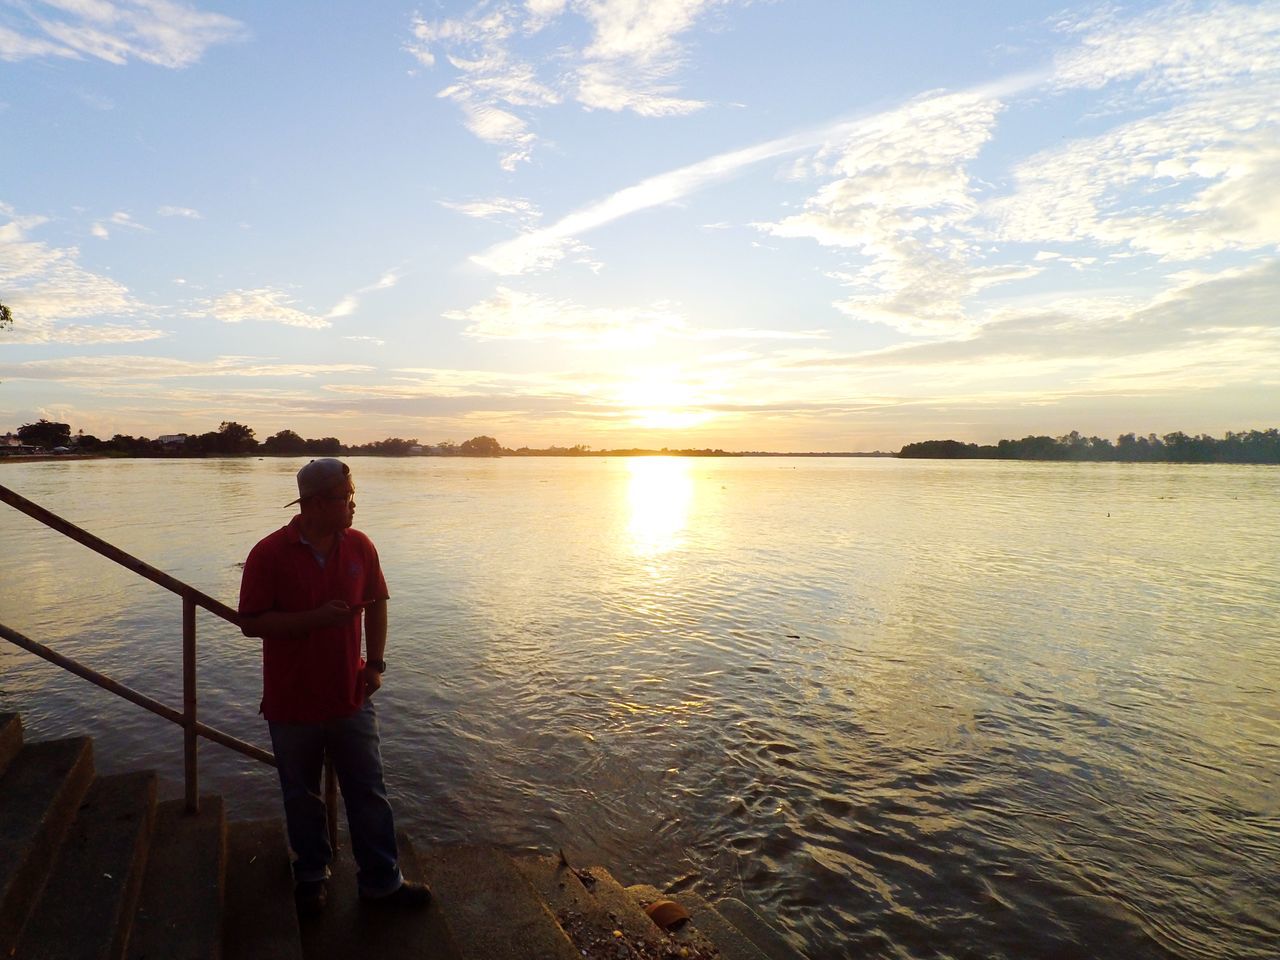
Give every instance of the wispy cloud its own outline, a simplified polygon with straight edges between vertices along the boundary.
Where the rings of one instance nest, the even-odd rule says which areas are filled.
[[[530,126],[530,112],[573,100],[589,110],[630,111],[648,118],[686,114],[706,106],[700,101],[678,96],[677,76],[684,64],[684,48],[679,38],[712,9],[726,5],[730,0],[657,0],[639,5],[631,0],[536,0],[524,4],[483,2],[461,17],[431,20],[416,15],[411,22],[412,39],[405,47],[421,67],[435,69],[443,58],[453,76],[453,82],[438,94],[459,104],[466,127],[477,137],[504,149],[499,164],[508,171],[529,160],[539,139]],[[570,17],[584,21],[590,37],[584,44],[578,37],[577,23],[564,23]],[[552,57],[545,54],[549,32],[562,41]],[[539,77],[539,66],[552,75]]]
[[[441,206],[469,217],[491,221],[523,229],[532,229],[541,220],[542,214],[537,205],[527,199],[517,198],[494,197],[494,198],[465,201],[440,201]]]
[[[157,208],[157,215],[164,217],[178,217],[197,220],[203,219],[202,214],[198,211],[192,208],[168,205]]]
[[[1280,73],[1256,79],[1247,87],[1199,94],[1160,113],[1121,124],[1098,136],[1074,140],[1029,158],[1013,170],[1015,191],[991,204],[999,237],[1014,241],[1051,244],[1089,243],[1105,250],[1133,250],[1171,260],[1191,260],[1227,250],[1249,250],[1273,246],[1280,237],[1280,199],[1268,185],[1280,181],[1280,119],[1272,107],[1280,95]]]
[[[512,54],[508,43],[517,32],[523,11],[512,4],[481,5],[464,18],[429,21],[415,15],[411,27],[414,40],[406,48],[423,66],[432,67],[436,63],[433,46],[447,49],[446,60],[455,73],[455,81],[437,95],[454,101],[462,111],[467,129],[481,140],[500,146],[505,151],[499,163],[505,170],[514,170],[518,164],[529,159],[536,139],[527,121],[513,111],[518,109],[549,106],[560,102],[562,96],[538,80],[534,66]]]
[[[847,354],[814,351],[794,353],[781,362],[800,371],[833,371],[846,378],[853,371],[899,380],[915,380],[936,389],[948,383],[971,389],[974,383],[1036,380],[1065,396],[1076,390],[1127,389],[1140,380],[1144,388],[1173,394],[1182,389],[1220,387],[1280,378],[1280,331],[1266,321],[1271,306],[1280,295],[1280,260],[1245,268],[1234,268],[1215,274],[1174,277],[1166,289],[1149,298],[1063,296],[1032,306],[995,307],[971,335],[963,339],[901,345],[876,351]]]
[[[1182,95],[1235,84],[1275,72],[1280,65],[1276,42],[1280,29],[1280,8],[1274,4],[1202,3],[1180,0],[1134,15],[1117,6],[1099,6],[1084,14],[1064,14],[1057,23],[1058,30],[1078,40],[1056,57],[1052,84],[1056,90],[1099,89],[1118,83],[1134,81],[1134,95],[1148,100],[1154,95]]]
[[[111,236],[108,225],[115,227],[143,232],[151,232],[151,228],[132,219],[131,215],[122,211],[117,211],[104,221],[97,221],[91,226],[90,231],[93,236],[102,239],[107,239]]]
[[[370,371],[372,367],[356,364],[299,364],[252,357],[218,357],[205,361],[189,361],[166,357],[130,355],[70,357],[29,361],[0,366],[5,376],[15,379],[40,379],[72,382],[141,381],[214,377],[254,377],[307,378],[344,373],[361,373]]]
[[[296,300],[285,292],[271,287],[245,290],[232,290],[212,300],[203,301],[202,313],[225,323],[264,322],[311,329],[323,329],[333,326],[328,319],[299,309],[295,306]]]
[[[583,52],[583,61],[573,75],[575,98],[587,108],[617,111],[630,110],[642,116],[657,117],[688,114],[704,108],[705,102],[676,96],[679,88],[673,80],[684,64],[684,49],[678,37],[691,29],[698,19],[717,6],[726,6],[726,0],[667,0],[639,5],[627,0],[597,0],[582,5],[582,12],[592,26],[593,39]]]
[[[372,292],[392,288],[400,281],[401,275],[398,268],[383,272],[377,281],[360,288],[353,293],[345,296],[327,313],[326,319],[335,319],[351,315],[356,311],[363,295]]]
[[[5,23],[0,23],[0,61],[52,57],[80,59],[90,57],[121,65],[134,60],[171,68],[185,68],[199,61],[209,46],[245,38],[247,31],[242,23],[222,14],[205,12],[187,4],[165,0],[32,0],[12,6]]]
[[[83,268],[77,247],[56,247],[30,237],[31,233],[48,222],[45,217],[17,214],[10,206],[0,203],[0,218],[7,218],[7,222],[0,223],[0,289],[4,290],[5,301],[23,321],[6,336],[32,342],[87,342],[87,337],[100,341],[120,339],[148,339],[162,335],[153,331],[117,324],[96,332],[83,327],[68,326],[68,322],[99,317],[116,318],[133,315],[141,306],[123,283]]]
[[[822,330],[794,331],[745,328],[718,329],[697,327],[690,324],[676,305],[662,302],[645,307],[610,308],[585,306],[563,298],[544,297],[500,286],[493,296],[466,309],[444,313],[445,318],[466,323],[463,334],[479,340],[559,341],[586,348],[607,349],[651,345],[662,340],[707,341],[726,339],[792,340],[821,339],[827,335]]]

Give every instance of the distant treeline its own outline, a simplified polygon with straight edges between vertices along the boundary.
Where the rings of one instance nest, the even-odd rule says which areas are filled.
[[[105,440],[81,431],[73,434],[69,424],[41,419],[35,423],[22,425],[15,434],[24,449],[10,448],[9,452],[25,452],[66,453],[128,457],[195,457],[249,455],[334,457],[355,455],[374,456],[499,456],[508,452],[492,437],[476,437],[459,444],[446,441],[434,446],[421,445],[417,439],[388,438],[363,444],[348,445],[333,437],[305,438],[291,430],[282,430],[262,441],[257,440],[253,428],[234,421],[223,421],[218,429],[201,434],[171,434],[154,438],[119,434]]]
[[[1280,430],[1273,428],[1263,431],[1229,432],[1221,439],[1206,435],[1190,436],[1181,432],[1170,433],[1163,436],[1124,434],[1115,441],[1097,437],[1085,437],[1075,431],[1062,437],[1029,436],[1019,440],[1005,439],[994,445],[981,445],[950,440],[932,440],[905,445],[897,456],[904,458],[1035,460],[1044,461],[1162,462],[1197,463],[1280,464]]]

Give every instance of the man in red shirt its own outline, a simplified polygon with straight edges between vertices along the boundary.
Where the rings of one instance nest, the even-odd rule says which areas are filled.
[[[299,515],[254,546],[244,566],[239,609],[243,634],[263,639],[264,691],[261,710],[269,726],[282,789],[289,840],[294,853],[295,897],[300,914],[316,914],[325,907],[332,850],[329,844],[320,781],[325,751],[332,757],[346,807],[361,900],[372,905],[426,907],[431,895],[425,885],[406,882],[399,869],[394,822],[384,783],[377,721],[371,697],[384,682],[388,592],[373,543],[352,527],[355,488],[347,465],[333,458],[312,460],[297,473]],[[363,619],[366,658],[361,657]]]

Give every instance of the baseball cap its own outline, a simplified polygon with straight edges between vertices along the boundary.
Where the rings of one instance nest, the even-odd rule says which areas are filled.
[[[297,472],[298,498],[284,506],[291,506],[306,498],[322,492],[340,482],[350,474],[349,467],[340,460],[333,458],[314,459]]]

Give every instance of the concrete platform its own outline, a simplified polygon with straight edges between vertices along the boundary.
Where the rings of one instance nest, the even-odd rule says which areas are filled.
[[[357,868],[351,856],[349,842],[343,837],[329,884],[328,905],[322,916],[298,919],[303,955],[308,960],[349,960],[356,957],[375,957],[379,960],[460,960],[467,955],[458,951],[438,900],[425,911],[404,911],[368,905],[359,901],[356,882]],[[400,835],[399,840],[401,870],[409,880],[423,880],[423,874],[412,843]],[[289,900],[292,905],[292,886],[290,882]]]
[[[604,867],[573,867],[555,855],[512,856],[497,848],[477,845],[417,846],[400,834],[401,867],[408,879],[429,882],[435,896],[427,910],[398,909],[359,901],[350,843],[343,837],[333,869],[326,911],[300,921],[295,908],[287,842],[279,819],[226,824],[219,797],[203,797],[199,815],[187,815],[181,799],[156,806],[156,776],[148,771],[94,778],[91,742],[85,738],[24,744],[20,718],[0,716],[0,956],[37,960],[341,960],[369,956],[384,960],[791,960],[800,956],[745,905],[733,900],[715,906],[688,894],[669,896],[649,886],[622,887]],[[657,898],[682,902],[693,918],[675,929],[659,929],[642,908]]]

